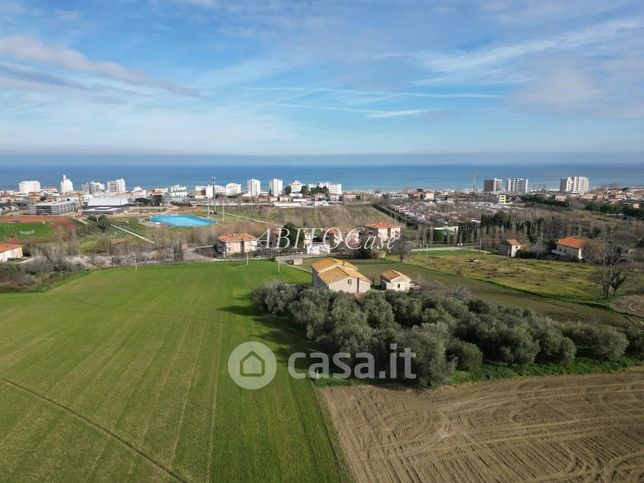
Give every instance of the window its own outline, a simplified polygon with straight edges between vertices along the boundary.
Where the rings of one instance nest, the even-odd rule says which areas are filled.
[[[352,285],[352,280],[350,277],[348,280],[348,285]]]

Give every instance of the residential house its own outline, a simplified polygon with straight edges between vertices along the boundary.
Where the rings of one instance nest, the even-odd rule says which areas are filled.
[[[582,254],[583,247],[587,242],[587,240],[582,238],[569,236],[561,239],[557,241],[556,248],[552,253],[561,257],[572,258],[579,260],[583,260],[583,252]]]
[[[376,222],[365,225],[365,235],[368,237],[375,237],[384,247],[390,239],[397,239],[401,237],[401,226],[399,225],[388,222]]]
[[[6,262],[13,259],[19,259],[23,258],[23,254],[22,245],[18,244],[8,243],[0,243],[0,263]]]
[[[343,227],[334,226],[336,227],[328,227],[323,229],[322,234],[325,238],[324,242],[332,249],[358,249],[360,246],[360,237],[361,231],[359,228]]]
[[[381,278],[381,287],[383,290],[404,291],[409,291],[411,284],[411,278],[404,274],[398,271],[390,269],[381,273],[380,280]]]
[[[236,254],[243,254],[256,251],[258,246],[258,238],[248,233],[235,233],[237,234],[222,235],[218,236],[216,248],[218,252],[223,254],[224,256],[228,256]]]
[[[499,254],[505,256],[514,258],[520,250],[528,248],[527,245],[523,244],[515,239],[506,239],[501,241],[498,247]]]
[[[312,264],[312,278],[313,286],[317,288],[324,287],[332,291],[356,294],[361,294],[367,292],[371,287],[372,283],[370,279],[359,272],[356,266],[346,261],[334,258],[326,258]]]

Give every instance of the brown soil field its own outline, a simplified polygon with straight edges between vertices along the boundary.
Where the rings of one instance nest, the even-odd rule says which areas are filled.
[[[516,379],[447,387],[425,392],[368,386],[324,388],[320,392],[328,407],[349,465],[356,480],[362,482],[428,482],[611,481],[644,482],[644,368],[636,368],[625,372],[579,376],[559,376]]]

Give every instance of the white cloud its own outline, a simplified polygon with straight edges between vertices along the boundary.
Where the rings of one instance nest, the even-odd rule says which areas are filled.
[[[587,109],[599,101],[603,94],[602,91],[595,83],[591,77],[581,69],[569,64],[554,63],[556,64],[549,64],[544,72],[538,77],[522,86],[509,97],[514,104],[522,108],[535,108],[544,112],[551,111],[557,112]]]
[[[275,103],[274,106],[279,107],[283,107],[297,109],[304,109],[328,111],[332,111],[349,112],[365,114],[370,118],[377,119],[382,119],[409,116],[416,116],[433,112],[433,109],[403,109],[393,110],[371,109],[329,105],[302,104],[284,103]]]
[[[192,89],[186,88],[167,82],[154,80],[142,73],[125,67],[117,63],[108,61],[95,61],[90,59],[81,52],[61,45],[49,45],[33,37],[17,36],[0,38],[0,57],[7,57],[24,62],[60,68],[71,71],[88,73],[96,76],[130,84],[163,89],[177,95],[198,97],[197,92]]]
[[[534,39],[470,51],[464,51],[451,53],[431,52],[422,54],[416,58],[422,67],[432,71],[444,73],[457,73],[481,70],[501,65],[530,55],[570,50],[611,40],[625,32],[641,29],[643,24],[642,20],[636,18],[615,20],[600,24],[576,31],[547,38],[539,39]]]
[[[14,36],[0,39],[0,56],[12,57],[19,60],[36,62],[42,64],[51,65],[67,69],[87,72],[110,77],[119,80],[131,83],[147,83],[147,77],[143,74],[126,68],[116,63],[107,61],[92,61],[79,51],[62,46],[55,46],[46,44],[35,38],[31,37]]]

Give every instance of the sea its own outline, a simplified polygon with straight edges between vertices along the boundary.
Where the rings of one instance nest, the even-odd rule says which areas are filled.
[[[91,181],[105,181],[124,177],[128,189],[138,186],[146,188],[180,185],[190,188],[210,184],[214,176],[217,184],[240,183],[245,190],[247,180],[253,178],[261,181],[263,190],[267,189],[268,181],[273,178],[283,179],[285,186],[295,180],[305,183],[331,182],[342,184],[343,190],[397,190],[411,188],[437,189],[472,188],[475,184],[480,189],[487,178],[523,177],[529,179],[529,189],[558,189],[560,178],[566,176],[588,176],[592,188],[605,185],[632,186],[644,186],[644,156],[638,155],[619,156],[579,155],[544,156],[502,155],[499,161],[481,156],[456,156],[442,155],[405,157],[387,156],[374,157],[362,156],[313,156],[297,158],[261,157],[234,157],[224,158],[153,156],[137,157],[120,156],[82,157],[52,156],[26,157],[0,153],[0,189],[17,189],[18,183],[24,180],[39,180],[43,186],[58,186],[63,174],[71,179],[78,190],[83,183]]]

